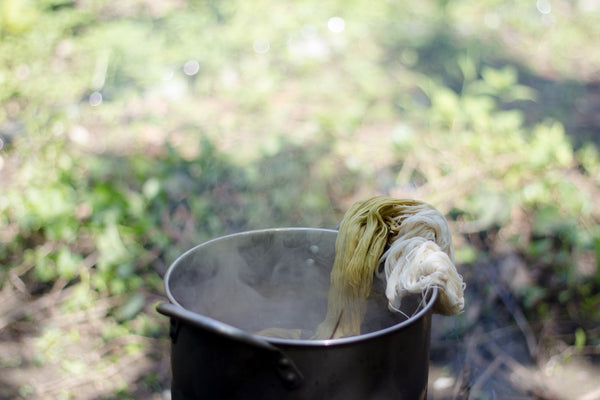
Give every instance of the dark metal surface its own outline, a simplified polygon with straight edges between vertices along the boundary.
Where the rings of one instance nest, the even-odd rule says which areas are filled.
[[[204,334],[217,338],[221,337],[226,338],[236,345],[254,349],[259,356],[278,374],[283,385],[287,388],[292,389],[299,386],[303,380],[302,375],[293,362],[284,352],[261,337],[220,322],[189,311],[169,303],[159,303],[156,310],[164,315],[171,317],[170,337],[174,346],[180,341],[185,341],[187,337],[185,332],[190,329],[198,331],[197,336]],[[196,337],[192,336],[192,343],[186,344],[177,344],[183,349],[195,347]],[[189,357],[184,355],[183,364],[187,364],[186,359]],[[182,329],[184,332],[179,339]]]
[[[328,340],[308,340],[271,338],[250,333],[246,327],[240,328],[197,312],[194,302],[203,301],[201,292],[190,298],[178,290],[193,290],[195,283],[189,281],[192,276],[214,279],[215,272],[206,272],[201,269],[229,268],[221,265],[214,267],[213,252],[222,252],[224,247],[242,247],[258,257],[244,255],[241,270],[248,267],[265,268],[264,262],[277,264],[281,268],[281,256],[265,257],[280,242],[294,254],[294,258],[312,256],[310,266],[319,269],[327,276],[333,262],[336,231],[298,228],[248,232],[213,240],[188,251],[171,266],[165,278],[167,293],[172,304],[162,302],[157,308],[159,312],[170,317],[172,344],[172,399],[422,399],[426,399],[431,321],[431,307],[437,295],[435,289],[425,307],[408,319],[359,336]],[[306,291],[311,291],[312,281],[304,283]],[[274,308],[264,322],[258,315],[256,319],[268,324]],[[305,268],[302,263],[291,261],[294,267]],[[212,309],[200,307],[202,312],[210,314]],[[267,275],[261,273],[259,278],[268,280]],[[249,282],[258,282],[253,274]],[[314,254],[318,244],[320,254]]]

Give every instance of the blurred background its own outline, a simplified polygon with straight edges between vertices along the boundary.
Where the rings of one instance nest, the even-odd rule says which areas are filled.
[[[223,0],[0,0],[0,399],[169,399],[169,357],[168,320],[155,312],[155,304],[164,298],[162,275],[180,253],[206,240],[238,231],[279,226],[334,227],[352,202],[378,194],[428,201],[446,215],[453,233],[457,266],[467,283],[465,312],[455,317],[433,318],[429,399],[600,399],[600,152],[600,2],[593,0],[431,0],[409,1],[309,0],[296,2]]]

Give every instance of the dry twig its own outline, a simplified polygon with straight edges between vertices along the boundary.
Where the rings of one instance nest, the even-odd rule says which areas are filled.
[[[536,338],[523,312],[513,299],[509,291],[505,289],[495,276],[492,275],[488,268],[483,272],[487,275],[488,279],[494,286],[500,299],[508,311],[512,316],[523,335],[530,355],[533,360],[537,360],[538,354],[538,347]]]
[[[544,383],[543,379],[539,380],[541,375],[531,371],[531,369],[525,367],[505,352],[495,343],[489,343],[487,349],[499,360],[513,372],[509,377],[513,381],[523,390],[531,393],[541,400],[564,400],[562,397],[552,392],[547,389],[548,385]]]

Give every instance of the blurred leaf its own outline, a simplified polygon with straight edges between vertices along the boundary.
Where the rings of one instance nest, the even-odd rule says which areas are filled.
[[[564,232],[570,230],[572,226],[570,221],[563,215],[557,206],[549,204],[546,204],[541,206],[537,212],[533,230],[540,235],[551,236],[552,234]]]
[[[75,278],[81,265],[82,259],[81,255],[73,253],[66,247],[63,247],[58,250],[56,260],[57,271],[60,276],[70,281]]]
[[[161,188],[161,184],[159,180],[155,178],[151,178],[145,181],[142,190],[145,197],[149,200],[151,200],[157,196]]]
[[[121,237],[118,226],[114,223],[110,223],[104,228],[103,232],[99,232],[97,236],[96,243],[99,253],[99,257],[98,264],[99,268],[104,269],[128,260],[129,253]]]
[[[464,245],[455,249],[455,260],[457,264],[473,264],[477,259],[478,254],[476,249],[472,246],[468,245]]]
[[[432,109],[439,115],[440,121],[446,125],[451,126],[459,111],[459,99],[456,93],[450,89],[442,87],[434,91],[431,97]]]
[[[462,73],[465,83],[473,81],[477,78],[477,73],[478,67],[475,61],[472,57],[467,54],[463,54],[458,58],[457,62],[460,69]]]
[[[583,348],[586,344],[586,334],[584,330],[580,327],[575,330],[575,342],[574,344],[575,348],[579,349]]]
[[[508,90],[516,84],[517,84],[517,80],[518,74],[516,70],[513,66],[507,66],[503,68],[499,69],[495,69],[485,66],[481,69],[481,75],[485,83],[489,85],[489,87],[498,93]]]
[[[586,143],[577,151],[576,156],[578,161],[586,171],[591,176],[595,179],[598,184],[600,184],[600,152],[599,152],[596,144],[592,143]]]
[[[534,131],[534,135],[531,142],[530,162],[534,167],[539,168],[546,167],[555,163],[560,166],[564,167],[568,167],[571,163],[573,159],[573,152],[572,147],[565,135],[563,125],[555,121],[554,123],[537,125]]]
[[[534,101],[538,100],[538,95],[536,90],[530,87],[523,85],[516,84],[512,86],[501,95],[501,99],[506,102],[523,101]]]
[[[132,319],[143,309],[146,304],[146,297],[139,293],[135,293],[130,295],[124,304],[116,309],[113,314],[115,318],[119,321],[127,321]]]
[[[3,0],[0,3],[0,29],[12,34],[18,34],[23,33],[30,29],[35,23],[38,17],[38,12],[31,0]]]

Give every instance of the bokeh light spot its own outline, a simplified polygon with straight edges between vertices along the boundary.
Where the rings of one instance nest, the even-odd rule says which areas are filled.
[[[260,39],[254,41],[253,46],[254,51],[259,54],[264,54],[268,52],[270,48],[270,44],[268,40]]]
[[[89,101],[90,105],[95,107],[101,104],[103,99],[102,96],[103,95],[99,92],[93,92],[89,97]]]
[[[329,30],[335,33],[340,33],[344,31],[345,27],[345,22],[342,18],[338,17],[333,17],[328,20],[328,26]]]
[[[536,6],[538,11],[542,14],[547,14],[551,13],[551,6],[548,0],[537,0]]]
[[[184,65],[183,70],[185,74],[189,76],[193,76],[197,74],[199,71],[199,66],[200,68],[198,61],[194,60],[188,60]]]

